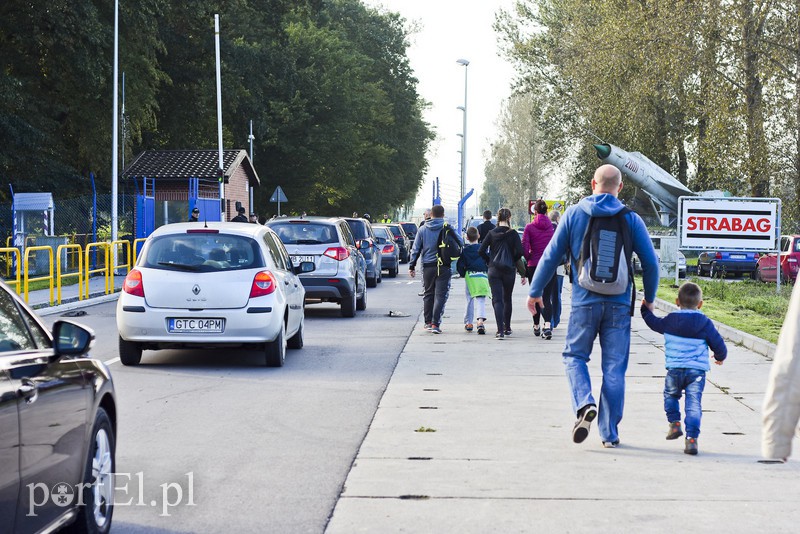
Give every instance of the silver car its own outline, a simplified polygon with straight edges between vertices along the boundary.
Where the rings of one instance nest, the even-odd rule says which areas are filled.
[[[232,347],[264,350],[265,364],[277,367],[283,366],[287,348],[299,349],[303,347],[305,291],[297,273],[313,271],[314,266],[311,262],[293,264],[285,248],[273,231],[263,225],[220,222],[171,224],[160,227],[146,241],[134,269],[127,275],[118,301],[116,319],[119,335],[119,352],[123,365],[139,365],[143,350]]]
[[[299,276],[306,291],[305,297],[307,302],[332,302],[340,304],[342,317],[354,317],[356,310],[365,310],[367,305],[366,261],[356,246],[356,241],[346,220],[338,217],[300,217],[298,218],[281,218],[270,221],[266,225],[276,232],[295,262],[309,262],[314,264],[315,271]]]

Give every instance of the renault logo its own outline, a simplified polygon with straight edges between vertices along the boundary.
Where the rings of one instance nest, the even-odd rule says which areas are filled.
[[[200,293],[201,289],[199,285],[195,284],[192,289],[192,291],[194,295],[198,295]]]

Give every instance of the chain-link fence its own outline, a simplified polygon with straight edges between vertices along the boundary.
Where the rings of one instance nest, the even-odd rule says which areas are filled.
[[[78,244],[84,252],[89,243],[110,241],[112,236],[112,194],[103,194],[78,196],[69,198],[54,199],[53,224],[53,236],[49,236],[49,223],[45,212],[24,211],[24,233],[19,230],[15,240],[13,233],[12,204],[0,205],[0,234],[3,238],[0,247],[16,247],[21,248],[42,245],[52,247],[54,261],[58,261],[56,257],[58,246],[64,244]],[[133,242],[134,236],[134,221],[136,197],[131,193],[118,194],[118,228],[117,239]],[[34,251],[30,263],[30,275],[46,274],[49,262],[47,251]],[[2,253],[0,257],[0,277],[8,278],[14,275],[16,258],[12,253]],[[77,249],[70,249],[61,257],[62,269],[66,272],[76,271],[78,266]],[[93,251],[89,259],[90,263],[104,262],[103,251]],[[123,257],[118,262],[126,264],[127,258]]]

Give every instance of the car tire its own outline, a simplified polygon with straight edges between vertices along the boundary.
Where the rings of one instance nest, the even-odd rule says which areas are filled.
[[[705,272],[703,268],[701,263],[698,262],[697,266],[697,270],[698,276],[705,276]]]
[[[367,293],[366,288],[363,288],[361,297],[357,299],[356,304],[356,309],[360,311],[366,310],[367,306]]]
[[[290,349],[297,350],[302,349],[304,345],[304,318],[301,318],[299,327],[296,333],[292,337],[288,339],[287,343],[287,347]]]
[[[759,267],[755,270],[754,274],[754,278],[757,282],[761,282],[764,283],[765,281],[763,278],[761,268]]]
[[[343,297],[341,304],[341,313],[342,317],[350,318],[355,317],[356,307],[356,292],[354,291],[353,293],[347,296]]]
[[[722,275],[721,271],[717,268],[716,264],[712,263],[709,272],[709,276],[712,278],[720,278],[723,276]]]
[[[366,283],[367,287],[373,288],[377,286],[378,282],[378,276],[377,273],[374,277],[366,279]]]
[[[380,284],[382,281],[382,269],[378,269],[377,272],[377,284]]]
[[[399,263],[400,262],[396,263],[394,267],[388,269],[388,275],[390,278],[394,278],[397,276],[399,269]]]
[[[265,355],[265,362],[268,367],[283,367],[285,360],[287,344],[286,339],[286,329],[285,322],[282,321],[280,330],[275,340],[266,344]]]
[[[76,521],[68,527],[67,532],[81,533],[104,534],[110,531],[114,506],[113,501],[114,490],[113,485],[113,476],[115,465],[115,437],[112,423],[105,409],[98,407],[93,426],[90,445],[83,476],[82,497],[83,506],[79,507]]]
[[[124,340],[120,335],[118,344],[120,360],[123,365],[128,366],[134,366],[139,365],[142,355],[142,348],[140,343]]]

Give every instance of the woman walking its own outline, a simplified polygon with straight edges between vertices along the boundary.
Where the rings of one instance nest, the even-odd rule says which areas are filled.
[[[512,334],[511,326],[512,304],[512,294],[515,282],[516,271],[516,263],[523,255],[522,245],[518,233],[510,227],[511,211],[506,208],[502,208],[498,211],[497,218],[498,222],[497,227],[490,231],[482,242],[479,253],[488,264],[488,276],[492,294],[493,306],[497,327],[496,339],[501,339]]]
[[[525,227],[522,243],[523,252],[527,261],[526,277],[530,282],[545,249],[554,234],[554,227],[547,214],[547,205],[544,200],[540,199],[534,203],[534,220]],[[533,329],[535,337],[541,335],[545,339],[551,339],[552,335],[551,321],[552,317],[552,295],[556,282],[555,274],[550,281],[544,287],[542,296],[544,303],[543,310],[537,309],[537,313],[533,317]],[[543,322],[543,329],[540,328],[540,321]]]
[[[551,303],[552,312],[551,323],[553,330],[557,327],[560,322],[562,303],[562,294],[565,271],[564,263],[566,263],[566,258],[564,258],[564,262],[557,267],[556,274],[556,282],[552,290]],[[551,221],[553,225],[554,233],[558,225],[560,218],[560,212],[556,210],[552,210],[549,215]]]

